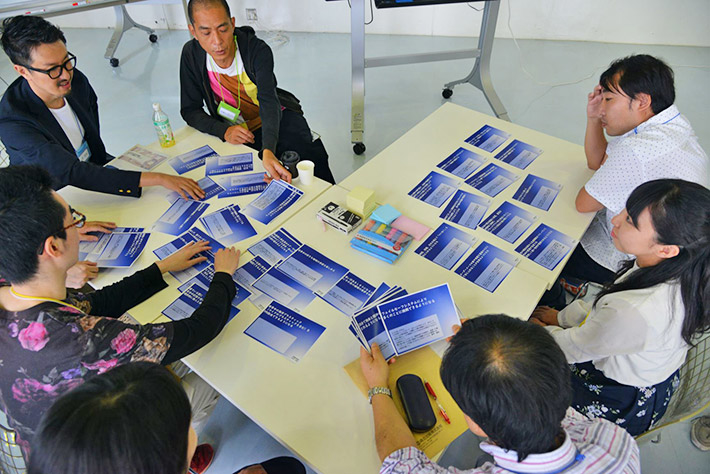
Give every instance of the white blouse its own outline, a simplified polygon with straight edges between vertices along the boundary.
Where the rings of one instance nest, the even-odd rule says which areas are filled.
[[[576,301],[558,313],[559,326],[546,326],[564,352],[569,363],[592,361],[593,365],[606,376],[622,384],[641,387],[651,386],[664,381],[684,363],[688,347],[681,335],[682,323],[685,315],[679,283],[673,282],[638,290],[623,291],[604,296],[593,309],[591,302]],[[634,266],[622,279],[639,268]]]

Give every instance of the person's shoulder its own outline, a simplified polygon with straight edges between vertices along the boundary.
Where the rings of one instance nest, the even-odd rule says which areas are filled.
[[[184,43],[182,50],[182,56],[184,60],[187,55],[192,55],[196,54],[197,50],[201,48],[198,41],[194,37]]]
[[[26,110],[29,104],[26,90],[24,89],[29,87],[25,78],[19,77],[9,85],[3,94],[0,100],[0,118],[8,118],[12,119],[14,114],[18,112],[22,112]]]

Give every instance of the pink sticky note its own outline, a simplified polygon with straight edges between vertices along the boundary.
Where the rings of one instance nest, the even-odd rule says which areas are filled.
[[[391,227],[411,235],[414,239],[418,241],[422,239],[431,229],[427,226],[416,221],[403,215],[396,219],[391,223]]]

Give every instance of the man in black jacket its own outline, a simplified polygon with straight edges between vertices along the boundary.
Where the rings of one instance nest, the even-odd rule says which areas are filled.
[[[188,125],[233,144],[244,144],[258,150],[265,169],[271,177],[290,181],[290,175],[277,158],[285,151],[296,151],[303,160],[312,160],[315,164],[315,176],[332,183],[336,182],[328,165],[328,155],[320,139],[314,140],[297,98],[288,92],[278,88],[273,70],[273,55],[268,45],[256,37],[252,28],[246,27],[235,28],[235,21],[225,0],[190,0],[188,5],[189,29],[194,38],[184,45],[180,67],[181,99],[181,115]],[[203,110],[206,103],[209,114]]]
[[[12,164],[31,164],[43,167],[52,175],[54,190],[69,185],[89,190],[120,195],[140,197],[142,187],[158,185],[198,199],[205,195],[194,180],[162,173],[126,171],[102,167],[114,157],[108,155],[99,134],[99,123],[97,97],[86,76],[76,69],[76,57],[67,51],[65,35],[58,28],[40,17],[19,16],[3,21],[2,46],[20,77],[9,86],[0,102],[0,140],[4,143]]]

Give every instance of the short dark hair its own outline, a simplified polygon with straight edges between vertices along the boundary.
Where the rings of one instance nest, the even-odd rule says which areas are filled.
[[[571,375],[564,353],[549,333],[540,326],[501,314],[480,316],[464,322],[459,331],[452,339],[442,361],[440,373],[444,385],[463,412],[479,426],[496,445],[504,449],[516,451],[520,462],[529,454],[549,452],[554,449],[556,437],[562,432],[561,423],[572,400]]]
[[[62,31],[57,27],[43,18],[35,16],[22,15],[5,19],[2,24],[2,36],[0,41],[5,52],[13,64],[27,66],[31,64],[31,54],[33,49],[42,44],[49,44],[54,43],[60,40],[66,44],[66,39]]]
[[[194,18],[193,13],[196,6],[204,7],[213,6],[222,6],[225,10],[229,18],[231,18],[231,14],[229,6],[226,0],[189,0],[187,8],[188,16],[190,24],[194,25]]]
[[[63,229],[67,211],[52,194],[52,178],[45,169],[35,166],[18,166],[14,165],[0,170],[0,272],[4,278],[13,283],[22,283],[28,281],[37,273],[39,261],[38,252],[46,239],[52,235],[65,240],[67,234]]]
[[[82,474],[130,472],[136,474],[184,474],[187,470],[187,447],[191,413],[190,403],[181,385],[166,368],[145,361],[120,366],[93,378],[59,398],[44,415],[33,440],[28,469],[28,474]]]
[[[673,71],[664,61],[649,55],[634,55],[619,59],[613,62],[608,69],[601,74],[599,82],[603,89],[607,91],[622,91],[633,100],[638,93],[647,93],[651,98],[651,106],[654,114],[658,114],[673,104],[675,100],[674,75]]]

